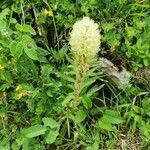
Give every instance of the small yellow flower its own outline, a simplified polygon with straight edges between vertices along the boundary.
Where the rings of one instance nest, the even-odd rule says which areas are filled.
[[[0,66],[0,70],[4,70],[4,67],[1,63]]]
[[[94,21],[87,17],[84,17],[82,20],[78,21],[73,25],[73,29],[70,35],[70,39],[69,44],[71,45],[71,49],[75,58],[79,61],[79,58],[83,57],[86,61],[87,62],[91,61],[96,55],[99,50],[100,42],[100,34],[98,28],[98,23],[97,25]]]
[[[47,16],[53,16],[53,12],[51,10],[49,11],[46,9],[44,9],[44,14]]]

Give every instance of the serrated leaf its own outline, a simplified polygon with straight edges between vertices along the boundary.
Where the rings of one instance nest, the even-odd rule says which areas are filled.
[[[59,134],[59,133],[56,129],[56,131],[51,130],[48,134],[45,139],[47,144],[51,144],[55,142],[57,137]]]
[[[55,120],[51,118],[45,118],[47,117],[43,118],[42,120],[44,124],[44,126],[49,126],[51,128],[56,128],[60,126],[60,123],[55,121]]]
[[[31,138],[36,137],[40,135],[45,134],[45,132],[47,129],[47,128],[41,125],[35,125],[28,128],[24,129],[22,129],[21,133],[27,137],[27,138]]]

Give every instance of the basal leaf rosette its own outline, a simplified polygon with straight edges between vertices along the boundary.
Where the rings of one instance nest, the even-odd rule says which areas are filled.
[[[73,25],[73,29],[71,33],[70,34],[70,39],[69,43],[71,46],[71,50],[73,54],[75,61],[79,61],[80,64],[83,60],[84,62],[85,63],[89,63],[96,55],[99,49],[100,41],[100,34],[98,28],[98,23],[97,25],[94,21],[87,17],[82,18],[84,19],[78,21]]]

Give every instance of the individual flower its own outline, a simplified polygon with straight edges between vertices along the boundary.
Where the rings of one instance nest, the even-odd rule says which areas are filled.
[[[48,9],[44,9],[44,14],[47,16],[53,16],[53,12],[51,11],[46,10]]]
[[[94,21],[87,17],[84,17],[82,20],[78,21],[73,25],[73,29],[71,33],[70,34],[70,39],[69,44],[71,45],[71,49],[75,58],[79,60],[79,58],[84,57],[84,60],[85,58],[87,62],[93,59],[96,55],[99,49],[100,43],[100,34],[98,28],[98,23],[97,25]]]

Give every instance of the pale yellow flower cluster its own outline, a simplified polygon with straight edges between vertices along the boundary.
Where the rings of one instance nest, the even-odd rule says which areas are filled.
[[[83,57],[87,60],[86,61],[90,60],[89,61],[95,57],[99,49],[100,43],[100,34],[98,28],[98,24],[94,23],[95,22],[87,17],[84,17],[82,20],[78,21],[73,25],[73,29],[71,33],[70,34],[70,39],[69,44],[71,45],[71,49],[73,53],[75,58],[82,57]]]

